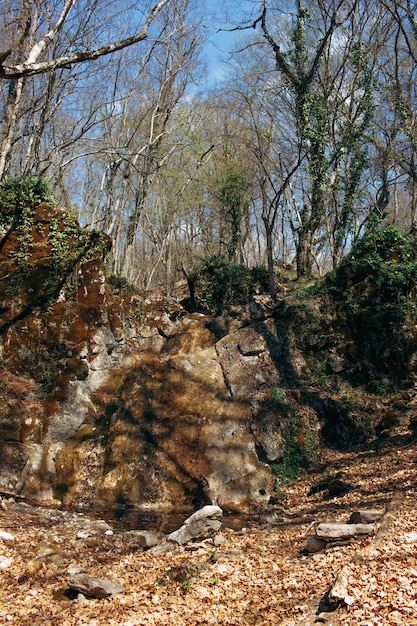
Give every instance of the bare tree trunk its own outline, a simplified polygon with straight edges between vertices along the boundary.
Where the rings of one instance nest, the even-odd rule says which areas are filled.
[[[274,275],[273,245],[273,237],[272,230],[269,225],[265,220],[266,247],[267,259],[268,281],[269,292],[272,299],[276,299],[276,291]]]
[[[24,82],[23,77],[10,82],[5,113],[3,124],[3,132],[0,145],[0,182],[8,173],[8,169],[10,162],[11,154],[14,141],[16,134],[16,128],[18,117]]]
[[[313,259],[313,254],[312,256],[314,235],[311,230],[304,230],[301,228],[298,234],[298,240],[296,244],[296,256],[297,278],[300,279],[309,279],[312,277]]]

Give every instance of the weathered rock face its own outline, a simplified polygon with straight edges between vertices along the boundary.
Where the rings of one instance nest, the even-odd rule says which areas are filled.
[[[3,304],[0,323],[2,333],[1,354],[4,365],[1,378],[5,419],[0,426],[0,442],[2,458],[7,460],[2,472],[2,488],[14,491],[17,485],[22,493],[42,501],[54,501],[56,493],[56,456],[64,447],[72,445],[72,437],[95,430],[95,421],[117,387],[110,373],[128,367],[135,359],[133,353],[122,346],[125,336],[123,330],[123,307],[120,300],[110,301],[102,260],[108,248],[108,241],[100,235],[81,230],[74,219],[44,203],[33,213],[31,229],[25,235],[26,251],[22,256],[22,242],[16,234],[3,238],[0,260],[0,293]],[[112,305],[119,307],[117,317],[112,310]]]
[[[246,393],[231,393],[226,372],[235,373],[229,362],[233,359],[238,372],[244,368],[235,351],[241,334],[237,330],[234,338],[229,338],[231,352],[213,343],[204,316],[196,315],[181,319],[160,354],[146,352],[138,355],[136,366],[125,373],[114,400],[114,411],[105,426],[103,441],[85,440],[70,449],[66,447],[57,455],[58,483],[70,486],[63,497],[68,506],[93,497],[108,505],[117,503],[150,509],[157,508],[188,507],[213,502],[228,510],[247,511],[254,507],[266,504],[273,490],[273,477],[270,468],[258,459],[255,439],[252,432],[251,395],[255,393],[249,378],[241,376],[242,385],[246,382]]]
[[[270,464],[280,462],[288,451],[303,465],[317,444],[319,419],[322,437],[332,445],[353,445],[372,435],[372,418],[384,429],[391,424],[393,409],[388,401],[364,399],[356,389],[360,372],[367,365],[359,360],[360,341],[352,335],[349,323],[322,299],[298,302],[296,292],[273,307],[267,296],[258,296],[227,318],[188,313],[175,301],[163,299],[143,300],[119,278],[106,278],[103,261],[109,245],[105,236],[81,229],[73,218],[43,203],[26,219],[25,226],[0,235],[0,490],[65,507],[133,507],[146,511],[192,510],[207,504],[217,504],[224,510],[248,511],[266,505],[273,493],[274,479]],[[417,339],[413,329],[403,365],[411,381],[415,381]],[[394,411],[404,410],[415,420],[415,390],[394,398]]]
[[[39,500],[68,506],[127,505],[148,509],[194,508],[213,502],[225,509],[247,510],[266,504],[273,490],[273,476],[269,466],[259,460],[254,433],[266,434],[268,427],[254,425],[253,418],[273,384],[279,384],[279,377],[260,329],[250,325],[252,315],[249,309],[244,328],[235,322],[220,339],[206,327],[210,319],[198,314],[188,315],[178,305],[141,302],[127,289],[107,285],[102,261],[107,245],[77,226],[74,220],[44,204],[34,211],[31,241],[22,265],[19,255],[21,243],[16,236],[4,237],[0,253],[0,294],[3,304],[0,314],[2,368],[0,375],[0,450],[1,456],[0,489]],[[267,460],[280,458],[280,445],[266,454]],[[279,418],[274,427],[279,431]]]

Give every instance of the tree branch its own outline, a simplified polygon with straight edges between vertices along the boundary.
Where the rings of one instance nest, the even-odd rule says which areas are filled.
[[[0,65],[0,79],[4,79],[9,80],[46,73],[61,68],[69,68],[74,64],[78,64],[89,61],[93,61],[101,57],[123,49],[144,40],[148,37],[148,31],[151,24],[161,10],[171,0],[160,0],[151,11],[140,32],[132,36],[119,41],[104,45],[94,50],[88,50],[60,57],[46,61],[36,62],[39,55],[51,43],[63,24],[75,0],[68,0],[57,23],[53,29],[47,33],[48,34],[34,46],[25,62],[12,66]]]
[[[280,47],[275,41],[268,29],[266,21],[267,6],[265,1],[262,14],[254,23],[254,28],[259,21],[265,38],[273,50],[277,67],[291,83],[296,90],[299,86],[299,80],[286,61]]]

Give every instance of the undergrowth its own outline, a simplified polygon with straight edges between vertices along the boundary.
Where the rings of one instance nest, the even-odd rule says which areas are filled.
[[[308,469],[316,461],[318,450],[318,445],[317,430],[314,425],[315,420],[313,415],[308,411],[307,407],[299,407],[295,408],[287,396],[286,391],[278,387],[272,389],[271,393],[272,397],[272,408],[278,411],[282,414],[286,421],[284,454],[281,462],[273,464],[273,468],[276,478],[275,490],[278,491],[283,487],[294,482],[298,476],[301,469]]]

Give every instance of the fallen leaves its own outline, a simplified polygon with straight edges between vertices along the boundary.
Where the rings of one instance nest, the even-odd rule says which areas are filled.
[[[285,505],[289,520],[280,525],[268,526],[255,523],[244,532],[235,532],[227,528],[222,529],[223,542],[216,547],[211,539],[192,551],[180,546],[173,552],[157,555],[131,548],[121,532],[105,535],[99,523],[93,533],[83,516],[60,515],[19,505],[0,510],[0,530],[12,534],[15,540],[0,540],[0,623],[24,626],[129,626],[193,626],[199,624],[222,626],[307,626],[319,619],[330,624],[369,626],[417,625],[417,562],[415,445],[401,450],[389,447],[375,452],[338,453],[324,450],[321,461],[332,471],[343,470],[343,477],[355,488],[336,500],[323,500],[321,493],[308,493],[320,479],[318,472],[304,475],[290,490]],[[405,496],[385,529],[381,542],[372,537],[360,544],[344,545],[311,555],[302,554],[306,535],[312,523],[341,523],[357,508],[386,508],[399,488]],[[126,591],[103,599],[71,600],[64,593],[72,572],[79,571],[99,579],[106,578],[117,581]],[[344,607],[333,613],[316,615],[321,599],[333,586],[339,573],[347,566],[350,570],[343,589]],[[355,557],[365,550],[366,558],[355,561]]]

